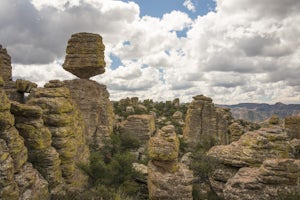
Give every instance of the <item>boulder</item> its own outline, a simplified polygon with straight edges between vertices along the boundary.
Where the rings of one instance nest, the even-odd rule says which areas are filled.
[[[71,36],[68,42],[66,53],[67,53],[64,64],[63,63],[63,68],[78,77],[84,79],[88,79],[93,76],[104,73],[105,71],[104,66],[105,68],[104,53],[105,47],[102,41],[102,37],[98,34],[86,33],[76,33]]]

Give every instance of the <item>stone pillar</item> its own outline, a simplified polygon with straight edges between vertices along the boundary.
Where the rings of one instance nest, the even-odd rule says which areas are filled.
[[[176,135],[174,126],[170,125],[164,127],[158,131],[157,135],[153,137],[149,140],[148,149],[150,160],[148,164],[148,179],[149,199],[154,200],[166,199],[175,200],[179,199],[184,200],[192,200],[192,190],[193,172],[187,168],[185,164],[178,162],[179,144],[179,140]]]

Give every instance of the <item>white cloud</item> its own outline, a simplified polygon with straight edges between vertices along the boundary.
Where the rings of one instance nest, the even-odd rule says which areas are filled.
[[[183,4],[183,6],[184,6],[189,10],[193,12],[197,11],[196,10],[196,9],[192,1],[190,0],[185,0]]]
[[[300,74],[300,27],[294,24],[300,20],[300,1],[296,0],[217,0],[216,12],[211,12],[192,21],[186,13],[179,11],[174,11],[165,14],[160,18],[148,16],[140,16],[139,6],[133,2],[126,2],[114,0],[70,0],[50,1],[32,0],[33,4],[28,0],[15,0],[14,5],[8,0],[2,0],[0,4],[0,43],[7,48],[13,60],[13,73],[15,77],[22,77],[42,84],[51,79],[69,79],[75,77],[62,69],[60,65],[63,61],[65,54],[66,43],[72,33],[82,31],[102,34],[106,48],[105,52],[107,67],[106,73],[95,77],[94,79],[108,86],[112,99],[117,99],[129,96],[138,96],[142,99],[152,98],[156,100],[165,100],[179,97],[183,101],[191,101],[193,95],[204,94],[213,98],[216,103],[261,102],[273,102],[282,101],[288,103],[299,103],[300,95],[300,80],[297,75]],[[122,66],[114,70],[111,69],[112,61],[109,56],[112,52],[122,60]],[[187,37],[178,37],[178,31],[188,30]],[[185,6],[195,9],[191,1],[185,0]]]

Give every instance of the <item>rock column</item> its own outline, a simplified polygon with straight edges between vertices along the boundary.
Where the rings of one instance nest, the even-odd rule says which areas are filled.
[[[182,200],[192,200],[192,187],[193,173],[188,169],[186,165],[178,162],[179,144],[179,140],[176,135],[174,126],[170,125],[164,127],[158,132],[156,136],[152,137],[149,141],[148,148],[150,160],[148,164],[148,180],[149,198],[152,200],[168,199],[173,200],[181,199]]]

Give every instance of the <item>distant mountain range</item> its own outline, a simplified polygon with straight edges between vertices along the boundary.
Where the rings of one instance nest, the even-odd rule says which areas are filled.
[[[243,103],[232,105],[220,105],[218,106],[230,108],[234,118],[238,119],[242,119],[253,122],[260,122],[265,120],[269,118],[273,115],[276,115],[281,118],[285,118],[286,116],[295,115],[300,115],[300,104],[284,104],[279,102],[277,103],[272,105],[264,103]]]

